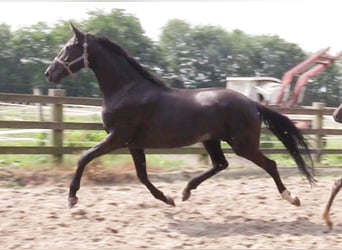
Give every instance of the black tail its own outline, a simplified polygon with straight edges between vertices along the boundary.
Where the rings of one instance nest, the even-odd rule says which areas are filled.
[[[260,104],[256,104],[260,113],[260,117],[265,124],[272,132],[284,145],[291,155],[295,161],[299,169],[307,178],[311,185],[315,183],[316,181],[313,176],[314,172],[313,162],[311,157],[310,152],[304,137],[301,132],[293,123],[289,118],[266,107]],[[309,165],[305,162],[301,154],[302,153],[307,156],[309,161]]]

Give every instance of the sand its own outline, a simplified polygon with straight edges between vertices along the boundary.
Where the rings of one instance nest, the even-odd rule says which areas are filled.
[[[102,185],[84,183],[78,193],[79,203],[71,210],[67,206],[68,181],[30,185],[18,188],[2,186],[0,190],[0,249],[276,249],[342,249],[342,196],[338,196],[334,204],[331,215],[334,222],[334,229],[329,232],[322,218],[322,213],[330,192],[334,177],[319,178],[319,187],[313,188],[299,175],[283,176],[284,183],[292,194],[299,197],[302,203],[301,207],[296,207],[281,199],[271,178],[264,175],[251,175],[235,176],[219,175],[205,182],[194,191],[188,201],[181,202],[181,193],[187,182],[194,174],[182,173],[182,178],[171,178],[156,174],[153,178],[154,184],[164,192],[175,199],[176,207],[169,206],[153,198],[146,188],[135,179]]]

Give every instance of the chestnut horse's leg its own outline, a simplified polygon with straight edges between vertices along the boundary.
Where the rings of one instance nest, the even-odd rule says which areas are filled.
[[[199,185],[204,181],[216,174],[222,170],[228,167],[228,163],[225,157],[220,144],[220,141],[216,140],[212,140],[208,141],[204,141],[203,144],[209,155],[211,159],[213,166],[212,168],[199,176],[196,177],[191,180],[187,185],[183,192],[183,196],[182,200],[184,201],[188,199],[190,197],[192,189],[196,189],[198,185]]]
[[[334,200],[335,196],[337,195],[339,191],[342,187],[342,178],[335,182],[332,188],[331,194],[330,196],[324,212],[323,215],[324,220],[325,218],[326,223],[331,230],[333,226],[333,224],[330,218],[330,209]],[[334,110],[333,117],[336,122],[342,123],[342,104],[340,104],[340,106]]]
[[[327,204],[324,212],[323,217],[325,219],[326,223],[331,230],[333,226],[333,224],[330,218],[329,212],[335,197],[338,193],[342,187],[342,178],[338,180],[334,183],[334,184],[332,188],[331,194]]]
[[[71,208],[77,203],[78,199],[76,195],[76,194],[80,187],[80,183],[82,175],[84,171],[85,167],[89,162],[95,158],[108,153],[114,150],[124,146],[124,144],[119,144],[117,141],[115,136],[114,135],[114,131],[107,136],[104,140],[94,147],[86,151],[80,159],[74,176],[70,185],[69,194],[69,207]]]
[[[146,161],[145,154],[143,149],[131,148],[129,148],[131,154],[133,158],[138,178],[147,188],[155,198],[160,200],[170,205],[175,206],[174,200],[168,196],[165,195],[152,184],[148,178],[147,172],[146,169]]]

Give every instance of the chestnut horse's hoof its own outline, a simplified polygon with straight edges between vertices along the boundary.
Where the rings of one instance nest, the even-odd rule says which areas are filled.
[[[330,218],[330,217],[329,213],[324,212],[326,213],[323,214],[323,218],[325,221],[330,230],[333,228],[333,224]]]
[[[300,204],[301,206],[300,201],[298,197],[295,197],[294,201],[291,203],[296,206],[300,206]]]
[[[69,197],[68,202],[69,208],[71,208],[78,202],[78,198],[76,196],[74,197]]]

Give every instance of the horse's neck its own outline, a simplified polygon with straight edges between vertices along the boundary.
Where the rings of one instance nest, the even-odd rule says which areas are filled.
[[[93,70],[94,72],[99,85],[100,89],[103,93],[104,94],[114,91],[118,91],[122,86],[123,85],[120,81],[120,80],[115,78],[115,76],[113,76],[109,70],[101,69],[96,69],[98,70]]]
[[[147,92],[155,90],[158,86],[155,85],[147,80],[143,78],[136,72],[134,73],[130,71],[125,71],[119,72],[115,70],[111,70],[110,67],[104,67],[93,70],[95,74],[103,97],[106,102],[108,101],[112,102],[113,99],[118,99],[115,97],[127,94],[128,92],[135,91],[142,95]]]
[[[126,62],[122,58],[119,62],[111,60],[110,55],[104,55],[100,57],[98,56],[96,59],[97,62],[95,67],[92,67],[93,73],[94,71],[96,77],[99,84],[100,89],[104,97],[111,96],[122,89],[127,87],[128,84],[132,84],[137,76],[137,72],[134,72],[134,70],[129,68]]]
[[[110,53],[103,53],[104,51],[102,49],[101,53],[97,53],[95,57],[91,57],[96,61],[95,67],[91,67],[96,76],[102,93],[104,98],[108,100],[112,99],[112,97],[123,92],[125,92],[129,89],[138,89],[142,95],[142,93],[161,88],[162,86],[155,83],[150,79],[145,78],[138,69],[137,69],[128,62],[126,58],[114,55]]]

